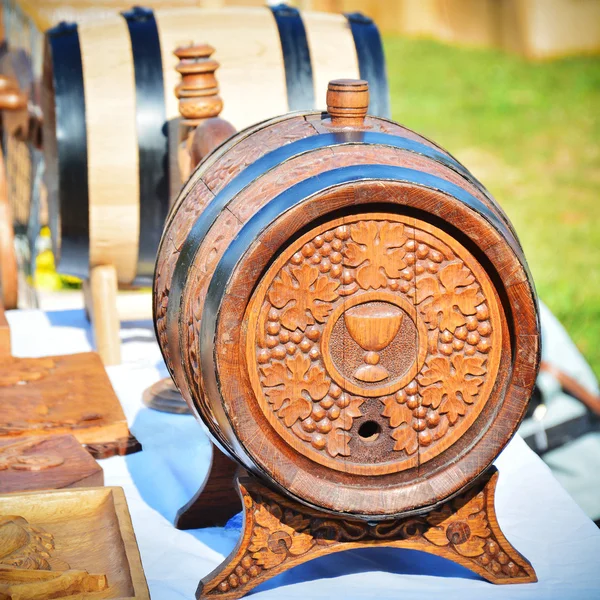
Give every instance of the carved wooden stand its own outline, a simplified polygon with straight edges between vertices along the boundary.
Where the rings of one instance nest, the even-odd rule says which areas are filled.
[[[351,549],[369,547],[388,547],[421,550],[456,562],[495,584],[529,583],[538,581],[533,567],[507,540],[500,529],[494,509],[494,494],[498,476],[497,470],[493,466],[471,489],[426,514],[373,524],[331,516],[296,503],[265,487],[250,477],[239,477],[237,481],[244,508],[244,527],[240,541],[226,561],[201,581],[196,594],[197,599],[211,598],[236,599],[243,596],[256,586],[282,572],[320,556]]]
[[[239,465],[222,453],[215,445],[211,444],[212,451],[211,462],[206,478],[193,498],[185,505],[179,509],[174,524],[179,530],[224,526],[228,520],[242,509],[242,505],[236,493],[234,478]]]

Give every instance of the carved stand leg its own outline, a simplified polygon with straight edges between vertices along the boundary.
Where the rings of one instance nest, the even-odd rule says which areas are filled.
[[[175,527],[179,529],[194,529],[198,528],[223,526],[228,520],[243,508],[235,488],[234,479],[239,466],[216,447],[212,445],[212,457],[208,473],[198,492],[191,500],[178,511],[175,521]]]
[[[120,326],[117,308],[117,297],[118,285],[116,269],[111,265],[100,265],[91,269],[89,282],[84,282],[84,294],[87,313],[91,320],[97,350],[105,366],[120,364],[121,360],[121,351],[119,334]]]
[[[278,494],[263,486],[250,477],[240,478],[238,484],[244,507],[245,522],[242,536],[237,546],[225,562],[201,581],[196,595],[198,599],[211,598],[235,599],[243,596],[257,585],[290,568],[323,555],[350,549],[368,547],[390,547],[420,550],[449,559],[473,571],[490,582],[499,584],[536,582],[537,578],[531,564],[513,548],[503,535],[496,518],[494,507],[494,492],[499,472],[492,467],[473,488],[425,515],[405,518],[371,525],[365,522],[351,521],[331,516],[305,507]]]

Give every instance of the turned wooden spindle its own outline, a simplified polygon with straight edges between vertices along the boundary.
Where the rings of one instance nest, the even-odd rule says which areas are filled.
[[[175,89],[175,93],[179,101],[179,110],[183,118],[182,125],[190,127],[197,127],[204,119],[218,116],[224,103],[218,94],[219,90],[215,72],[220,65],[216,60],[210,58],[216,49],[206,43],[177,48],[174,53],[180,60],[175,69],[181,74],[182,79]]]
[[[327,110],[331,119],[331,126],[336,127],[363,127],[369,104],[369,91],[368,84],[365,80],[343,79],[329,81],[326,99],[327,105]]]
[[[182,80],[175,89],[175,93],[179,100],[179,110],[182,117],[180,135],[183,146],[180,153],[180,167],[182,179],[186,179],[197,164],[217,146],[236,132],[234,127],[226,121],[218,117],[223,107],[223,102],[219,94],[219,88],[215,73],[220,65],[216,60],[210,58],[215,51],[213,47],[207,44],[199,44],[178,48],[174,54],[181,60],[175,68],[182,75]]]

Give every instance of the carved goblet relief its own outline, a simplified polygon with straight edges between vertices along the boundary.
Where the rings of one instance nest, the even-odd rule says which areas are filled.
[[[354,377],[362,381],[371,383],[383,381],[389,377],[389,371],[383,366],[379,364],[380,356],[378,352],[386,348],[397,335],[403,320],[403,312],[398,307],[391,304],[384,304],[366,303],[354,307],[343,314],[346,327],[351,336],[363,349],[367,351],[364,357],[364,364],[355,370]]]

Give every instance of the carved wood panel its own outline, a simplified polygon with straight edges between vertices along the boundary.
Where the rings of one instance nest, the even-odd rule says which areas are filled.
[[[201,581],[199,598],[220,598],[230,600],[241,597],[261,583],[286,570],[320,556],[351,549],[369,547],[392,547],[418,550],[444,557],[465,567],[494,583],[524,583],[538,581],[530,563],[507,541],[498,525],[494,505],[494,493],[498,475],[494,472],[487,475],[471,489],[423,516],[417,516],[371,524],[367,522],[328,516],[300,505],[281,496],[248,478],[238,481],[245,510],[244,528],[240,542],[224,564]]]
[[[86,571],[73,569],[66,561],[52,557],[55,546],[54,536],[42,528],[30,523],[22,516],[0,516],[0,596],[8,598],[59,598],[76,596],[80,598],[82,593],[98,592],[108,588],[107,576],[103,574],[90,574]]]
[[[454,239],[428,223],[392,214],[371,213],[338,219],[310,231],[286,248],[264,276],[248,307],[247,361],[254,392],[264,414],[285,442],[319,463],[344,472],[368,475],[391,473],[419,466],[451,445],[471,426],[485,404],[495,381],[501,347],[500,313],[490,280],[475,258]]]

